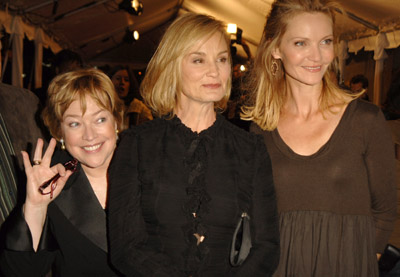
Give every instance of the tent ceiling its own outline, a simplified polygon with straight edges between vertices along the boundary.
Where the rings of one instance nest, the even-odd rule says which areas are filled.
[[[9,13],[22,15],[25,22],[35,25],[40,26],[63,47],[72,49],[80,53],[86,61],[94,64],[111,63],[129,63],[138,67],[144,67],[158,43],[160,37],[168,24],[178,13],[188,11],[210,14],[227,23],[236,23],[243,31],[243,36],[250,46],[253,56],[262,33],[265,17],[269,10],[273,0],[148,0],[142,0],[144,7],[143,14],[139,16],[133,16],[124,11],[118,10],[118,4],[123,0],[12,0],[0,1],[2,10],[8,9]],[[400,29],[400,6],[399,0],[338,0],[344,6],[345,10],[384,31],[390,31],[394,29]],[[376,35],[377,31],[353,20],[339,16],[339,30],[343,37],[350,39],[372,35]],[[127,27],[131,30],[137,30],[142,34],[139,40],[134,45],[122,43]]]

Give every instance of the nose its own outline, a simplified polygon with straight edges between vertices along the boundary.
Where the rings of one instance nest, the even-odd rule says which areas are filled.
[[[215,77],[219,75],[219,68],[217,62],[210,62],[208,65],[208,71],[207,75],[210,76]]]
[[[97,134],[95,130],[95,128],[94,128],[90,125],[85,125],[84,128],[83,139],[89,141],[90,141],[96,138]]]
[[[318,45],[317,45],[310,47],[309,59],[312,61],[320,61],[322,58],[321,50]]]

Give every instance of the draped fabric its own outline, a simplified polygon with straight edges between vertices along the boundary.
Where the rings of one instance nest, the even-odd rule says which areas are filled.
[[[0,112],[0,227],[8,215],[14,207],[16,200],[17,187],[16,180],[16,175],[13,162],[11,157],[15,155],[7,129],[6,125]]]
[[[344,81],[345,77],[345,70],[346,60],[349,56],[347,51],[348,47],[347,41],[343,40],[339,42],[338,53],[339,64],[340,76],[339,82],[340,84]]]
[[[23,88],[22,73],[23,75],[23,42],[24,32],[22,26],[22,19],[19,17],[14,17],[12,27],[13,34],[12,35],[12,54],[13,52],[12,59],[12,85]]]
[[[34,75],[35,73],[34,82],[34,87],[35,89],[43,87],[42,86],[42,70],[43,52],[43,48],[44,34],[42,29],[37,28],[36,30],[35,37],[35,49],[34,70]]]
[[[374,104],[379,105],[381,104],[380,98],[382,87],[382,81],[384,65],[384,60],[388,57],[384,49],[388,46],[389,46],[389,43],[387,39],[386,34],[382,33],[379,33],[376,38],[376,43],[374,51],[374,60],[376,61],[375,66],[374,80],[373,101]]]

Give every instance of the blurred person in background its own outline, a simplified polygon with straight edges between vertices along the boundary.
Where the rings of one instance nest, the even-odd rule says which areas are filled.
[[[127,110],[126,111],[127,118],[126,119],[128,126],[135,126],[147,121],[152,120],[153,118],[151,111],[145,104],[141,101],[142,99],[139,93],[139,85],[136,79],[129,68],[124,66],[116,66],[110,70],[108,74],[112,81],[119,96],[124,102]]]
[[[369,101],[369,97],[367,92],[368,88],[368,84],[369,84],[368,80],[364,75],[360,74],[352,77],[352,78],[350,81],[350,89],[352,93],[357,94],[363,92],[360,97],[360,98],[364,100]]]

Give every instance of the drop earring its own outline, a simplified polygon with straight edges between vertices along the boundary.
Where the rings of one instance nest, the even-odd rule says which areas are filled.
[[[279,68],[278,64],[276,60],[273,60],[272,63],[271,68],[271,72],[273,76],[275,76],[279,69]]]
[[[66,149],[64,142],[64,140],[62,137],[60,140],[61,145],[61,149],[64,150]]]

